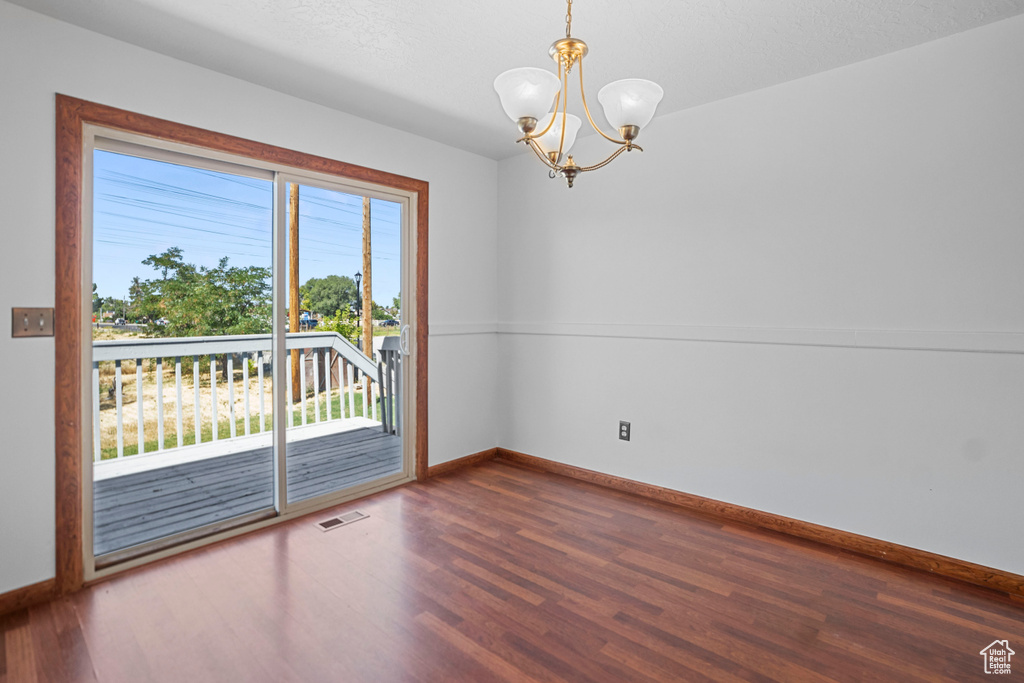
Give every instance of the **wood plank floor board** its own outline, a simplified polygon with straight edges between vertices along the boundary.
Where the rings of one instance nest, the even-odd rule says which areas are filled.
[[[64,670],[68,676],[67,680],[87,682],[97,680],[88,646],[72,600],[68,596],[50,602],[52,622],[56,629],[58,646],[56,652],[59,652]],[[53,655],[52,651],[44,650],[37,653],[37,661]]]
[[[390,440],[380,439],[349,448],[345,447],[344,451],[347,457],[343,460],[337,458],[338,448],[320,453],[316,459],[306,459],[306,453],[294,455],[289,461],[289,478],[293,481],[298,481],[311,474],[315,476],[333,473],[351,468],[350,462],[355,462],[361,459],[379,460],[401,454],[401,443]]]
[[[205,617],[204,623],[214,630],[222,624],[229,624],[232,635],[239,645],[233,654],[256,662],[268,672],[264,678],[254,677],[253,681],[265,680],[282,681],[322,680],[330,673],[322,659],[311,655],[294,661],[277,655],[287,650],[300,634],[290,631],[287,624],[264,605],[262,601],[249,599],[246,591],[238,586],[249,579],[246,572],[239,574],[236,562],[228,562],[228,556],[219,552],[208,552],[204,549],[201,553],[205,556],[202,563],[184,563],[181,570],[196,587],[195,592],[201,605],[201,612]],[[211,634],[211,641],[215,647],[224,646],[226,640]]]
[[[381,463],[386,462],[393,465],[401,462],[401,447],[389,448],[385,447],[361,452],[346,451],[346,458],[342,461],[337,458],[337,451],[331,459],[325,459],[315,463],[297,465],[289,470],[289,482],[295,485],[302,485],[311,480],[318,481],[324,478],[342,476],[365,463]]]
[[[288,476],[289,481],[293,483],[301,483],[311,476],[317,478],[322,475],[336,472],[350,468],[350,464],[360,460],[379,460],[385,453],[389,456],[393,456],[396,450],[387,449],[373,444],[369,444],[358,449],[345,450],[345,467],[339,467],[338,455],[337,451],[323,458],[313,461],[297,460],[291,461]]]
[[[109,497],[119,499],[136,490],[144,492],[153,486],[167,487],[183,478],[196,478],[202,481],[219,479],[233,475],[242,468],[255,466],[272,466],[272,447],[263,447],[252,450],[115,477],[96,482],[94,496],[99,502]],[[292,457],[289,464],[293,468],[301,467],[307,460],[312,461],[325,458],[333,460],[339,448],[344,448],[347,453],[362,453],[379,447],[381,443],[392,444],[399,438],[383,434],[374,428],[363,428],[289,443],[288,453]],[[117,480],[117,486],[103,484]]]
[[[131,481],[120,482],[117,478],[96,483],[104,485],[106,496],[94,504],[94,511],[99,516],[108,517],[113,521],[118,521],[120,513],[129,512],[140,505],[159,506],[186,499],[197,492],[209,490],[229,491],[237,489],[262,487],[267,480],[272,481],[273,470],[269,461],[251,464],[237,460],[238,467],[220,474],[200,473],[197,466],[191,470],[169,471],[161,483],[139,488],[130,489]]]
[[[984,677],[979,649],[998,638],[1024,644],[1024,605],[1009,596],[877,561],[807,541],[689,514],[665,504],[493,460],[423,482],[390,490],[317,514],[317,519],[357,508],[371,515],[367,520],[323,534],[309,518],[295,520],[108,579],[60,602],[39,605],[0,619],[0,681],[197,681],[473,681],[548,681],[555,683],[594,681],[744,681],[964,681]]]
[[[883,602],[892,602],[905,609],[920,610],[933,615],[940,620],[951,617],[991,629],[1007,628],[1012,629],[1015,625],[1012,613],[1005,614],[995,609],[988,611],[979,609],[972,605],[965,605],[954,599],[956,597],[943,591],[933,591],[924,596],[909,588],[899,593],[887,591],[879,594],[879,600]]]
[[[12,683],[21,681],[34,682],[39,680],[35,663],[36,659],[31,637],[29,610],[22,610],[9,615],[4,626],[4,638],[6,678]]]
[[[38,655],[45,652],[56,652],[60,650],[57,628],[53,618],[52,610],[39,610],[31,613],[29,633],[35,655],[35,670],[39,681],[54,681],[69,680],[73,678],[70,671],[66,670],[66,659],[59,657],[47,657]]]
[[[106,553],[134,546],[140,543],[165,537],[182,531],[229,520],[247,513],[268,509],[264,495],[258,492],[226,500],[213,496],[206,498],[206,505],[189,507],[176,513],[163,516],[155,512],[139,517],[137,525],[109,531],[100,530],[94,543],[95,552],[98,557]]]
[[[871,595],[875,594],[871,588],[865,588],[862,586],[854,586],[855,590],[859,591],[865,594]],[[872,588],[877,588],[880,586],[876,585]],[[620,557],[624,557],[621,554]],[[665,577],[660,577],[663,578]]]
[[[353,462],[348,467],[316,472],[306,480],[297,482],[289,481],[289,491],[295,491],[297,497],[303,499],[348,487],[387,475],[400,472],[402,468],[401,453],[382,453],[369,455]]]
[[[418,659],[429,649],[414,626],[414,619],[425,607],[425,601],[402,599],[384,578],[391,573],[389,568],[380,573],[361,566],[348,554],[335,554],[340,546],[335,542],[342,537],[339,530],[325,536],[310,527],[302,531],[309,543],[294,542],[295,554],[289,557],[291,571],[301,572],[305,579],[288,598],[299,604],[323,603],[329,616],[333,609],[341,609],[349,616],[333,627],[352,628],[358,637],[367,639],[362,649],[368,661],[360,662],[359,666],[375,666],[370,659],[375,657],[381,660],[393,659],[397,650],[406,654],[399,662],[390,661],[385,665],[375,665],[384,680],[424,680],[418,673]],[[356,636],[345,632],[339,639],[343,641],[359,640]],[[365,528],[380,520],[372,517],[360,524]],[[394,672],[390,675],[384,675],[389,668]],[[356,531],[354,526],[343,531]]]
[[[273,509],[273,504],[262,491],[236,491],[231,495],[208,495],[185,504],[164,509],[141,508],[147,510],[132,518],[137,523],[109,525],[96,529],[97,539],[96,545],[97,549],[103,545],[112,545],[116,548],[125,546],[116,544],[121,539],[142,539],[157,538],[206,523],[226,519],[250,512]]]
[[[453,570],[442,572],[435,572],[432,578],[435,587],[451,597],[453,609],[463,620],[460,627],[466,624],[474,624],[480,629],[488,632],[493,638],[499,638],[507,632],[511,623],[519,624],[518,633],[531,637],[548,638],[551,630],[550,624],[543,619],[527,604],[497,590],[478,579],[470,581],[470,576]]]
[[[473,508],[487,504],[494,506],[495,516],[503,520],[507,520],[519,528],[523,527],[536,528],[549,528],[557,526],[557,521],[535,514],[528,510],[518,501],[495,500],[495,496],[473,490],[476,488],[458,484],[461,478],[444,477],[437,480],[429,482],[433,487],[430,495],[455,503]]]
[[[426,499],[410,488],[409,496],[412,503],[420,506],[424,513],[431,515],[432,519],[443,521],[446,525],[455,524],[483,535],[497,538],[503,534],[513,534],[519,527],[513,520],[497,515],[481,520],[474,513],[474,509],[468,501],[451,499],[444,501],[446,505],[438,505],[438,501]]]
[[[991,640],[971,652],[946,653],[939,644],[919,645],[902,631],[891,629],[879,629],[858,618],[837,617],[829,616],[828,629],[823,632],[828,635],[832,642],[839,641],[858,646],[855,655],[874,661],[881,656],[883,662],[909,662],[918,676],[926,680],[949,680],[962,681],[976,675],[980,669],[978,651]],[[900,664],[897,669],[909,674]]]
[[[542,602],[555,602],[569,594],[583,596],[570,589],[563,589],[556,583],[530,570],[523,560],[519,559],[512,553],[491,547],[487,543],[475,544],[473,538],[446,534],[438,537],[438,555],[449,555],[455,558],[465,558],[487,568],[493,573],[514,583],[531,594],[542,598]]]
[[[353,477],[360,477],[365,470],[370,468],[375,469],[386,467],[400,469],[401,461],[400,454],[397,458],[392,454],[367,454],[352,456],[351,460],[347,459],[344,467],[325,468],[321,470],[311,469],[289,473],[289,488],[297,490],[304,490],[322,488],[321,483],[326,480],[348,480]]]
[[[723,608],[722,601],[713,594],[690,595],[685,592],[678,597],[676,609],[655,619],[649,614],[627,608],[616,613],[613,619],[653,634],[655,629],[661,639],[675,643],[681,639],[705,652],[718,652],[733,649],[746,640],[745,636],[753,632],[753,620],[749,614],[730,615]],[[799,658],[787,656],[789,643],[781,638],[769,648],[750,648],[752,653],[769,653],[764,664],[781,665],[781,659],[804,666]],[[743,665],[749,656],[745,652],[731,655],[732,660]],[[801,679],[810,679],[814,677],[805,671],[798,671]]]
[[[144,500],[123,511],[117,516],[108,513],[101,516],[97,513],[97,522],[94,526],[94,533],[101,537],[117,535],[125,531],[133,533],[140,527],[158,527],[199,516],[220,514],[218,509],[240,503],[244,503],[243,507],[252,510],[273,507],[273,498],[263,486],[247,485],[243,487],[226,485],[224,486],[195,488],[186,494],[154,500]]]
[[[131,601],[131,582],[134,577],[130,574],[121,579],[118,590],[83,590],[71,597],[78,617],[97,678],[102,681],[152,680],[156,675],[146,654],[135,637],[130,624],[133,619],[139,618],[136,605]],[[172,625],[158,625],[167,628],[167,643],[173,643],[175,630]]]
[[[559,664],[583,661],[593,662],[593,666],[588,669],[580,669],[586,680],[626,680],[641,679],[637,671],[622,667],[621,662],[594,655],[601,652],[610,639],[615,640],[615,634],[595,624],[582,623],[579,619],[564,610],[560,609],[555,601],[545,601],[536,606],[543,618],[543,623],[548,626],[547,632],[542,640],[535,637],[527,639],[517,635],[516,641],[521,649],[528,646],[534,649],[550,648],[557,656]],[[564,677],[571,676],[566,671],[555,670]]]
[[[273,507],[273,473],[270,447],[101,480],[94,483],[94,552],[98,556],[185,531]],[[289,501],[298,501],[361,484],[401,470],[402,464],[401,439],[374,428],[362,428],[290,443],[288,457]]]
[[[451,534],[446,534],[440,539],[453,547],[466,549],[483,558],[488,559],[497,566],[517,575],[530,582],[531,589],[554,601],[570,599],[586,604],[598,606],[608,617],[618,611],[619,605],[614,601],[615,595],[606,595],[594,584],[581,581],[582,575],[568,573],[556,566],[550,566],[533,558],[523,549],[489,548],[494,554],[489,556],[476,545],[476,538]]]
[[[173,512],[179,508],[214,497],[222,496],[233,497],[243,490],[264,495],[272,506],[273,471],[270,462],[251,463],[250,459],[240,460],[238,469],[220,473],[196,472],[187,469],[166,474],[166,484],[140,490],[136,487],[119,498],[108,495],[102,503],[94,507],[99,522],[97,528],[110,529],[134,525],[142,511]],[[305,493],[304,498],[332,490],[339,486],[351,486],[386,470],[401,470],[401,449],[390,446],[386,450],[354,453],[348,450],[335,450],[333,456],[337,462],[327,466],[326,462],[319,468],[294,465],[289,468],[289,486]],[[120,489],[111,486],[115,493]]]
[[[243,452],[141,472],[127,474],[96,481],[94,485],[94,498],[97,503],[108,503],[116,506],[123,500],[132,500],[132,494],[150,495],[155,492],[174,491],[173,486],[191,478],[203,482],[220,480],[232,476],[238,476],[240,471],[255,466],[267,467],[272,463],[269,448],[262,448],[257,450]]]
[[[482,669],[469,676],[466,665],[473,663],[462,651],[448,643],[439,644],[448,654],[436,652],[437,645],[424,642],[422,621],[425,614],[432,621],[454,628],[465,620],[432,597],[448,602],[448,593],[423,589],[423,583],[412,578],[418,576],[411,569],[421,569],[428,573],[437,569],[435,565],[420,562],[407,553],[410,566],[401,566],[404,562],[392,562],[381,572],[377,554],[355,554],[347,552],[344,545],[331,546],[332,554],[318,565],[311,565],[306,556],[297,560],[304,567],[311,567],[320,573],[325,584],[340,590],[339,582],[344,583],[344,590],[350,605],[354,594],[362,617],[383,628],[399,628],[412,638],[411,650],[419,660],[429,653],[424,670],[434,670],[433,674],[425,676],[425,680],[489,680],[489,675]],[[356,577],[380,582],[401,599],[390,603],[403,611],[401,620],[396,624],[394,610],[380,610],[380,591],[368,590],[362,585],[352,588],[351,579]],[[338,572],[338,561],[348,563],[346,571]],[[380,520],[371,512],[371,520]],[[458,666],[452,666],[462,660]]]
[[[654,647],[663,652],[670,652],[695,670],[705,672],[711,671],[722,672],[730,677],[748,680],[774,680],[762,672],[766,662],[757,662],[755,667],[750,668],[741,659],[731,655],[729,647],[724,648],[710,647],[698,637],[681,638],[658,625],[653,625],[637,616],[618,611],[610,621],[618,625],[622,633],[631,638],[642,637]],[[581,614],[588,614],[589,610],[585,606],[569,603],[573,611]]]
[[[761,616],[758,620],[750,621],[751,610],[744,608],[737,611],[729,608],[729,601],[711,601],[712,615],[728,616],[731,625],[741,625],[745,622],[756,624],[774,623],[778,621],[770,617]],[[801,633],[810,633],[809,629],[815,632],[820,625],[812,623],[803,625],[803,628],[797,622],[794,633],[797,637],[797,643],[788,643],[783,639],[779,637],[779,631],[774,629],[764,629],[768,639],[772,640],[775,646],[782,648],[800,644]],[[676,589],[664,576],[654,573],[649,576],[656,583],[645,586],[638,587],[638,593],[642,595],[648,594],[645,589],[659,591],[668,591],[665,599],[671,599],[671,591]],[[733,635],[738,637],[749,629],[742,628],[737,632],[734,627]],[[859,586],[854,594],[863,593]],[[729,578],[729,581],[736,582],[736,578]],[[728,591],[731,600],[732,591]],[[818,590],[816,593],[820,595],[822,591]]]
[[[855,585],[847,586],[847,588],[853,591],[862,593],[866,595],[873,595],[875,590],[882,584],[877,583],[873,586],[866,587],[862,585]],[[884,566],[877,563],[872,563],[875,567],[880,569]]]
[[[627,640],[624,646],[613,640],[608,642],[601,648],[599,655],[623,666],[633,674],[640,673],[644,675],[645,680],[654,681],[683,680],[695,683],[713,683],[719,679],[711,678],[695,670],[686,668],[679,664],[649,649]]]
[[[365,452],[379,448],[381,443],[393,443],[401,441],[397,437],[383,433],[375,428],[362,428],[345,432],[298,441],[292,441],[287,444],[287,454],[302,457],[294,462],[314,462],[320,459],[333,460],[333,455],[338,443],[344,443],[350,452]]]
[[[6,634],[13,631],[17,626],[17,619],[27,618],[28,612],[27,608],[2,615],[0,615],[0,683],[6,683],[13,680],[8,674],[9,669],[8,664],[8,656],[6,642]]]
[[[7,651],[5,638],[0,639],[0,683],[4,683],[8,680],[7,671]],[[12,623],[9,616],[0,616],[0,632],[5,634],[8,629],[8,624]]]
[[[256,476],[273,477],[272,451],[268,448],[173,466],[150,472],[131,474],[96,482],[95,488],[97,496],[96,508],[102,510],[113,509],[120,505],[132,504],[140,500],[186,492],[196,486],[226,484]],[[344,442],[323,445],[324,453],[317,453],[317,459],[309,462],[305,457],[310,454],[306,450],[289,451],[289,480],[304,479],[311,473],[315,475],[321,471],[331,471],[329,465],[336,463],[339,451],[354,460],[361,456],[371,458],[385,449],[390,456],[394,451],[393,444],[382,439],[354,445]]]
[[[613,633],[598,629],[593,629],[575,619],[569,621],[563,613],[543,611],[544,618],[552,623],[551,642],[563,652],[562,660],[571,665],[575,662],[582,660],[593,662],[594,666],[588,680],[654,680],[645,673],[643,668],[636,668],[604,653],[609,642],[619,640]]]
[[[996,638],[989,640],[977,633],[952,633],[944,623],[927,620],[902,619],[900,614],[872,609],[867,605],[854,606],[844,601],[842,612],[832,609],[826,620],[827,625],[833,632],[861,642],[866,647],[895,656],[909,657],[913,662],[931,653],[932,665],[945,676],[950,676],[951,671],[959,672],[955,681],[974,673],[977,656],[976,652]],[[962,644],[980,639],[986,641],[973,652],[965,652]],[[926,634],[927,642],[922,642],[921,634]]]

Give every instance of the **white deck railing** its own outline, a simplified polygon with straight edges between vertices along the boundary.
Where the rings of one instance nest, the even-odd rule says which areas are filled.
[[[114,362],[114,395],[116,415],[116,455],[124,458],[123,383],[121,365],[123,360],[135,360],[138,455],[184,447],[182,358],[191,358],[194,399],[194,444],[201,445],[203,425],[201,412],[200,365],[208,359],[210,371],[210,389],[211,441],[219,440],[217,357],[226,357],[226,379],[222,380],[228,399],[230,438],[237,437],[234,365],[235,357],[241,358],[244,436],[250,436],[253,413],[250,409],[250,381],[255,380],[258,398],[259,432],[266,431],[265,368],[271,355],[272,335],[259,335],[105,341],[94,341],[92,371],[94,461],[102,458],[100,412],[100,362]],[[301,426],[308,422],[307,400],[312,400],[314,409],[313,423],[321,422],[321,369],[324,377],[324,399],[326,403],[326,421],[355,418],[355,382],[362,380],[362,415],[377,421],[379,400],[385,431],[397,431],[387,405],[397,406],[398,384],[392,385],[387,362],[379,366],[335,331],[286,334],[286,350],[299,350],[301,369],[299,373]],[[164,360],[174,358],[176,445],[165,444]],[[346,359],[347,377],[341,378],[339,389],[339,416],[332,415],[331,385],[335,358]],[[147,399],[156,403],[156,450],[146,451],[145,410]],[[145,397],[143,361],[155,359],[155,396]],[[293,428],[295,403],[287,399],[287,428]],[[292,352],[286,355],[288,389],[293,385]],[[307,370],[311,365],[313,390],[311,399],[307,399]],[[250,360],[255,366],[255,378],[250,378]],[[348,397],[347,406],[343,396],[346,384]]]

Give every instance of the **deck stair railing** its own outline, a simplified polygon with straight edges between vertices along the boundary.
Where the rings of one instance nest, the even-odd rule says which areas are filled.
[[[402,357],[400,337],[389,336],[384,338],[382,347],[379,354],[381,360],[378,364],[378,383],[384,390],[385,400],[381,400],[381,418],[382,428],[385,433],[401,435],[401,403],[397,398],[401,396],[402,366]]]
[[[242,367],[243,435],[250,436],[253,413],[250,409],[250,382],[256,382],[259,421],[257,431],[266,432],[267,405],[265,383],[272,352],[272,335],[256,335],[104,341],[94,342],[92,369],[94,461],[100,462],[102,456],[100,414],[100,362],[114,362],[114,383],[112,389],[116,413],[116,452],[118,459],[124,456],[123,394],[122,361],[135,360],[138,453],[158,453],[175,447],[165,442],[164,360],[174,360],[176,447],[182,448],[185,434],[183,405],[182,360],[190,358],[194,398],[194,444],[202,443],[200,367],[209,362],[210,378],[209,405],[212,427],[208,441],[219,440],[218,391],[226,390],[230,439],[237,436],[234,362],[239,359]],[[398,406],[400,386],[384,368],[395,364],[390,359],[377,365],[340,334],[333,332],[287,333],[286,350],[299,350],[300,369],[293,368],[291,352],[286,354],[287,387],[291,387],[294,372],[298,371],[300,388],[299,405],[286,400],[288,428],[322,421],[320,403],[323,386],[326,421],[351,419],[356,416],[355,383],[362,380],[362,415],[375,421],[387,411],[390,420],[382,422],[386,431],[397,429],[393,406]],[[339,415],[332,415],[331,386],[335,361],[338,357],[346,360],[347,376],[339,388]],[[156,450],[146,450],[145,409],[147,401],[156,403]],[[155,361],[155,396],[144,396],[143,361]],[[218,380],[218,355],[226,358],[226,379]],[[312,397],[307,399],[307,374],[312,370]],[[293,410],[301,410],[299,425],[295,424]],[[313,417],[307,413],[307,400],[313,403]],[[348,402],[341,397],[347,385]]]

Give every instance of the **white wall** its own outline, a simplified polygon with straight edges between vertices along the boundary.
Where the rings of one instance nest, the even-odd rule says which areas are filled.
[[[582,176],[569,191],[527,154],[499,164],[499,329],[502,447],[821,524],[1024,574],[1024,546],[1012,530],[1024,517],[1024,211],[1024,16],[865,62],[657,119],[638,140],[648,151],[625,155],[604,170]],[[591,163],[609,147],[591,136],[576,146],[577,162]],[[632,442],[617,441],[617,420],[632,421]]]
[[[0,252],[0,312],[15,306],[53,306],[54,300],[54,94],[58,92],[171,120],[427,180],[430,184],[430,403],[430,460],[433,464],[495,446],[497,429],[495,408],[496,194],[496,162],[131,46],[0,2],[0,183],[1,232],[4,248]],[[52,340],[13,340],[5,328],[0,335],[0,357],[6,358],[0,412],[0,593],[54,576],[54,381]],[[459,404],[459,413],[444,413],[438,406]],[[492,334],[449,334],[490,330]]]

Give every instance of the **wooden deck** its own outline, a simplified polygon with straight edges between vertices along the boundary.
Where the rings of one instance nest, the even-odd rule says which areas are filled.
[[[272,450],[269,446],[207,459],[94,481],[94,553],[97,557],[142,543],[253,512],[274,508]],[[401,437],[384,434],[379,427],[359,429],[288,442],[288,480],[289,502],[295,502],[356,485],[400,471],[402,467]]]

